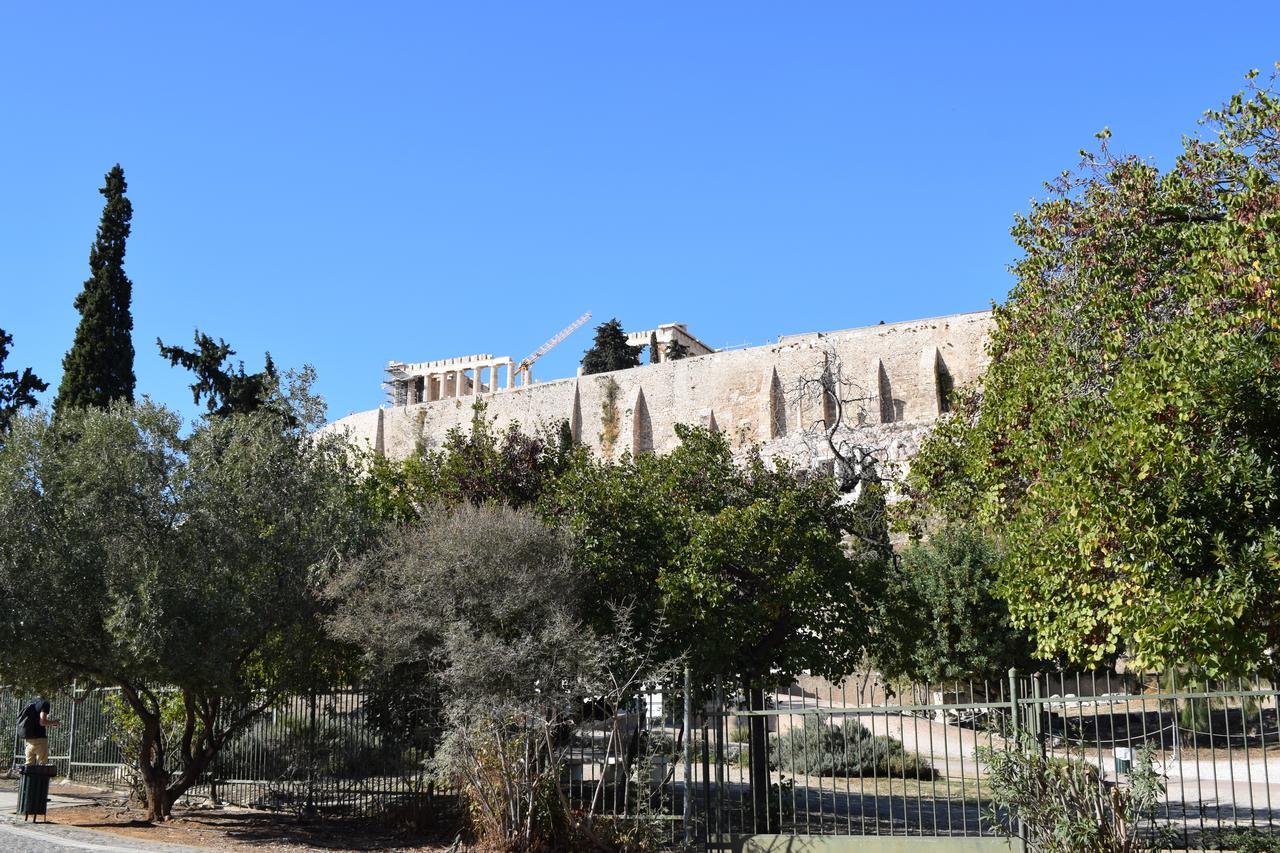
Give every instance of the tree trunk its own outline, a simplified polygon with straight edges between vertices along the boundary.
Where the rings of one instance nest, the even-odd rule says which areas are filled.
[[[147,803],[147,821],[164,821],[170,816],[172,802],[168,791],[169,774],[165,767],[165,755],[161,737],[159,716],[139,709],[139,715],[143,723],[143,728],[138,757],[139,770],[141,774]]]
[[[749,752],[750,764],[749,773],[754,823],[754,831],[758,834],[772,834],[775,826],[774,816],[769,807],[770,775],[768,759],[768,717],[761,715],[751,715],[749,719]],[[749,711],[765,711],[764,690],[747,684],[746,691],[749,701]]]
[[[183,796],[189,789],[199,781],[211,763],[216,753],[201,752],[196,754],[188,759],[184,757],[184,767],[175,780],[171,780],[167,788],[167,793],[171,804]]]
[[[137,691],[128,685],[123,685],[123,692],[142,724],[142,738],[138,744],[138,771],[142,776],[142,789],[147,799],[147,821],[164,821],[173,806],[173,800],[169,798],[169,771],[164,768],[165,747],[160,730],[160,707],[152,713]]]
[[[198,782],[214,758],[214,754],[198,752],[192,756],[183,756],[183,769],[175,776],[161,766],[157,766],[144,758],[140,768],[146,793],[148,813],[147,821],[163,821],[170,818],[173,805],[194,785]]]

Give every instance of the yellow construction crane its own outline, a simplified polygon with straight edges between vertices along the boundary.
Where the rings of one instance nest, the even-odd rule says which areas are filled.
[[[562,342],[591,318],[592,313],[587,311],[571,324],[562,330],[521,361],[514,371],[512,378],[512,385],[519,385],[518,378],[523,375],[525,385],[531,381],[531,365],[557,345]]]

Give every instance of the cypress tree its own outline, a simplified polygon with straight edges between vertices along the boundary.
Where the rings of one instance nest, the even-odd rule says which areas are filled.
[[[649,346],[649,363],[654,364],[659,363],[661,359],[661,354],[656,334],[656,332],[651,332]]]
[[[691,354],[688,347],[678,340],[673,338],[668,344],[664,353],[664,360],[679,360],[687,357]]]
[[[181,366],[195,373],[195,380],[192,384],[193,400],[197,405],[204,399],[207,411],[212,416],[251,413],[267,405],[273,392],[278,388],[279,376],[269,353],[266,354],[264,371],[247,374],[242,361],[234,369],[229,362],[235,351],[222,339],[216,340],[196,329],[193,349],[166,345],[157,337],[157,344],[162,356],[170,361],[171,366]]]
[[[55,411],[64,407],[94,406],[104,408],[113,400],[121,399],[132,402],[136,380],[133,366],[134,352],[131,336],[133,324],[131,310],[132,285],[123,267],[132,214],[131,202],[125,196],[127,186],[122,168],[117,164],[105,175],[105,185],[99,190],[106,202],[89,261],[91,274],[74,303],[81,316],[72,346],[63,359],[63,374],[54,403]]]
[[[628,344],[626,334],[621,325],[620,321],[615,318],[596,326],[594,344],[585,354],[581,362],[584,374],[592,374],[624,369],[639,366],[641,352],[644,346],[633,346]]]

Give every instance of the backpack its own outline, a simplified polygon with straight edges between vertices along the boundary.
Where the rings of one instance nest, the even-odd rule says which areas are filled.
[[[40,712],[44,702],[43,698],[37,697],[23,707],[18,717],[17,724],[17,732],[20,737],[29,738],[36,737],[40,724]]]

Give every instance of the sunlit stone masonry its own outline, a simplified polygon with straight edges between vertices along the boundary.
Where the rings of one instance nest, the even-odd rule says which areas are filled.
[[[992,324],[991,312],[985,311],[836,331],[786,335],[769,345],[714,351],[678,323],[627,334],[633,344],[646,344],[655,336],[663,349],[673,339],[689,347],[690,357],[601,374],[534,382],[531,371],[510,358],[483,354],[421,362],[389,362],[386,379],[388,403],[377,409],[351,414],[328,425],[325,430],[346,432],[352,439],[394,459],[440,445],[450,428],[469,424],[477,400],[500,430],[517,421],[528,432],[568,422],[574,440],[605,457],[669,451],[677,444],[676,424],[700,425],[725,433],[737,452],[757,445],[766,457],[786,456],[807,465],[828,466],[832,456],[821,436],[838,408],[813,384],[829,368],[838,379],[845,437],[876,449],[882,460],[902,467],[914,455],[930,425],[949,408],[956,389],[976,380],[987,366],[986,343]]]

